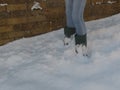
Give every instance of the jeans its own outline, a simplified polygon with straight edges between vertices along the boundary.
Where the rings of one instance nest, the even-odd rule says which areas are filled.
[[[86,4],[86,0],[65,0],[66,8],[66,17],[67,21],[66,19],[67,27],[74,28],[76,29],[76,34],[81,35],[85,35],[87,31],[86,28],[83,16],[84,14],[84,9]]]

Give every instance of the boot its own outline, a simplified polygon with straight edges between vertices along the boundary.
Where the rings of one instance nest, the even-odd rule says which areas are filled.
[[[84,35],[77,35],[76,33],[75,38],[75,45],[83,45],[87,46],[87,35],[86,34]]]
[[[82,56],[87,56],[87,35],[86,34],[84,35],[77,35],[76,33],[75,38],[75,52],[78,53],[82,53],[84,55]]]
[[[64,41],[64,45],[68,45],[72,40],[75,33],[75,28],[73,28],[65,27],[64,30],[64,36],[65,34]]]

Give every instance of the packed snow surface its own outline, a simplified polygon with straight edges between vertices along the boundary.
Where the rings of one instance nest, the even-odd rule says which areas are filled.
[[[88,42],[89,52],[91,56],[92,57],[86,58],[88,57],[83,57],[81,53],[77,54],[76,54],[74,50],[75,46],[74,43],[74,39],[69,46],[64,46],[63,43],[64,34],[63,33],[63,29],[62,29],[55,31],[42,35],[30,38],[24,38],[10,43],[6,45],[0,47],[0,90],[120,90],[120,35],[120,14],[114,16],[99,20],[86,22],[86,24],[88,31]]]

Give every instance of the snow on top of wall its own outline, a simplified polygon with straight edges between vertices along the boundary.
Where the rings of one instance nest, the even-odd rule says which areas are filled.
[[[6,3],[2,3],[4,4],[0,4],[0,6],[7,6],[9,4]]]
[[[32,7],[31,8],[32,11],[38,9],[42,10],[44,8],[41,7],[39,2],[35,1],[34,2],[34,3]]]

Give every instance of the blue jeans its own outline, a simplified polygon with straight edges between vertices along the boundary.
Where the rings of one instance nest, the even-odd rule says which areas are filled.
[[[65,0],[66,6],[66,17],[67,21],[66,19],[67,25],[67,27],[74,28],[76,29],[76,34],[81,35],[85,35],[87,31],[86,28],[83,16],[84,14],[84,9],[86,4],[86,0]]]

